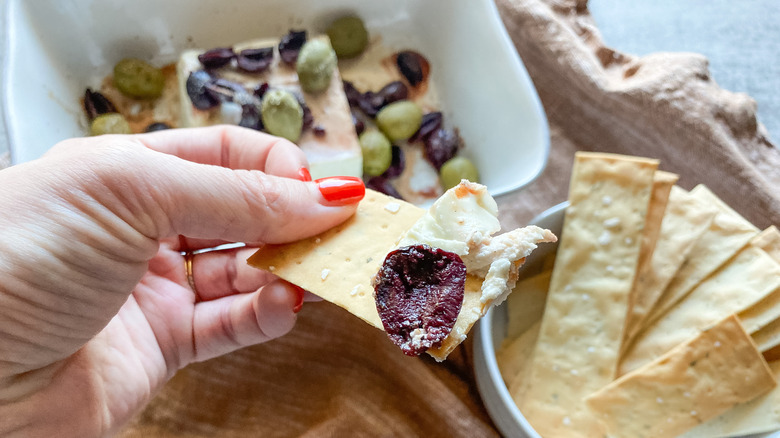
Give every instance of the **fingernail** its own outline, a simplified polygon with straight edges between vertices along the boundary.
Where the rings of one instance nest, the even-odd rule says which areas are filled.
[[[316,180],[317,185],[325,200],[332,205],[346,205],[355,203],[361,200],[365,194],[365,187],[363,182],[360,178],[347,176],[336,176],[323,178]]]
[[[309,170],[305,167],[301,167],[298,171],[299,179],[305,182],[312,181],[312,178]]]
[[[301,288],[297,286],[293,285],[295,290],[298,294],[296,303],[294,307],[293,308],[293,312],[297,314],[302,308],[304,301],[305,293],[304,289]]]

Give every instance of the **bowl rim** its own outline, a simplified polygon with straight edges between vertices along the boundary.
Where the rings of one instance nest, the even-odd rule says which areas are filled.
[[[475,360],[475,371],[478,389],[489,414],[504,435],[511,435],[504,415],[509,414],[514,426],[519,426],[528,438],[541,438],[516,405],[502,377],[498,366],[493,339],[493,319],[495,307],[491,307],[476,327],[477,333],[473,347]],[[551,217],[563,214],[570,203],[566,201],[549,208],[536,216],[530,221],[528,225],[537,225],[544,220]],[[497,401],[492,397],[498,397]]]

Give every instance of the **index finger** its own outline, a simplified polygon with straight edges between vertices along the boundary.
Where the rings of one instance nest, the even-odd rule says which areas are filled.
[[[213,165],[234,169],[259,170],[272,175],[299,179],[299,170],[303,167],[308,167],[308,163],[302,150],[290,141],[251,129],[227,125],[199,128],[183,128],[136,135],[137,139],[148,148],[197,163]]]

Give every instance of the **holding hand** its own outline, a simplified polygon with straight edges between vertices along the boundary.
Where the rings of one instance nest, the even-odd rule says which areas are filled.
[[[98,436],[113,433],[146,403],[177,370],[194,361],[201,361],[280,336],[291,330],[306,293],[270,274],[247,267],[245,260],[259,245],[294,241],[327,230],[350,217],[365,192],[361,180],[344,176],[310,182],[303,152],[291,142],[235,126],[163,131],[133,136],[104,136],[63,141],[40,160],[0,170],[0,436]],[[231,242],[247,242],[248,248],[193,254],[197,250]]]

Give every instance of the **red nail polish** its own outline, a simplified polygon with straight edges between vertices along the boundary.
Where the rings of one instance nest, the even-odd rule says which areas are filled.
[[[300,287],[293,285],[294,288],[298,294],[295,306],[293,308],[293,312],[297,314],[302,308],[304,301],[305,293],[304,289],[300,288]]]
[[[299,179],[305,182],[312,181],[312,178],[309,170],[305,167],[301,167],[298,171]]]
[[[329,177],[316,180],[317,185],[325,200],[332,205],[346,205],[355,203],[361,200],[365,194],[365,187],[363,182],[360,178],[347,176],[338,176],[334,177]]]

